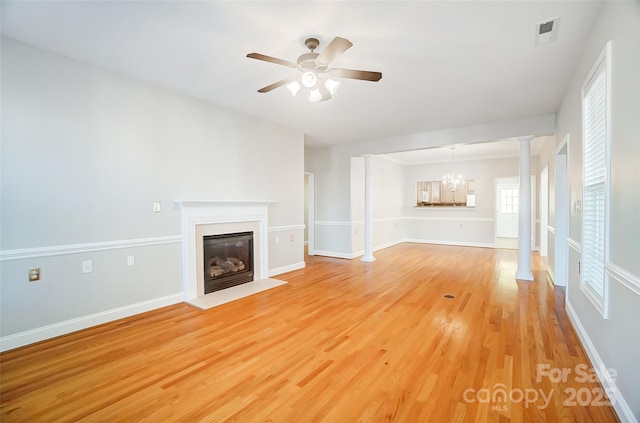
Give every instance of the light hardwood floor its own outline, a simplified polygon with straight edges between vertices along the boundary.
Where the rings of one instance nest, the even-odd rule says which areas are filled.
[[[575,372],[577,365],[590,366],[564,311],[564,294],[548,283],[539,257],[534,257],[535,282],[515,282],[517,251],[413,244],[404,244],[376,252],[377,261],[370,263],[309,256],[305,269],[278,276],[289,284],[205,311],[179,304],[1,354],[1,422],[41,422],[64,421],[241,422],[616,422],[615,414],[596,397],[600,384],[580,381]],[[538,378],[540,365],[548,365],[550,369],[570,369],[572,373],[556,384],[547,376]],[[583,397],[571,406],[572,392],[581,390]],[[586,392],[594,398],[580,407]]]

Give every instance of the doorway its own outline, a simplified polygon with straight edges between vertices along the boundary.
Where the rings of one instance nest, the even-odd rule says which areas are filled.
[[[495,188],[495,198],[496,200],[495,209],[496,220],[495,241],[497,248],[518,249],[518,229],[519,187],[519,177],[509,177],[507,178],[497,178]]]
[[[315,255],[314,238],[315,233],[314,228],[315,217],[314,215],[315,205],[315,193],[314,174],[309,172],[304,172],[304,223],[305,227],[304,232],[304,247],[308,255]]]
[[[539,197],[540,211],[539,209],[540,217],[540,227],[539,229],[540,249],[539,253],[541,257],[547,257],[548,253],[548,178],[548,165],[545,166],[540,175],[540,186]]]
[[[494,215],[495,223],[494,235],[496,248],[513,249],[518,249],[519,213],[519,176],[507,177],[495,178],[495,203],[494,207],[495,211]],[[536,175],[531,175],[530,179],[531,189],[531,249],[535,249],[536,229],[536,209],[537,205],[536,198]]]
[[[555,152],[555,208],[554,231],[554,252],[553,275],[554,285],[561,286],[566,286],[568,278],[568,246],[567,242],[569,235],[569,190],[568,167],[568,134]]]

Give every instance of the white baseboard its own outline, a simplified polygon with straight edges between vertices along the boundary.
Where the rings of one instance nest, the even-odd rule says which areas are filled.
[[[296,270],[301,269],[305,267],[305,262],[303,261],[304,262],[295,263],[290,265],[284,266],[278,268],[270,269],[268,273],[269,273],[269,277]]]
[[[418,239],[411,238],[407,239],[404,239],[403,242],[414,243],[438,244],[440,245],[463,246],[469,247],[492,248],[496,248],[495,243],[482,243],[459,241],[454,241],[434,240]]]
[[[324,250],[317,250],[317,248],[314,252],[314,255],[332,257],[346,259],[351,259],[355,257],[352,253],[345,253],[332,251]]]
[[[373,246],[373,250],[374,252],[400,244],[406,242],[406,240],[402,239],[398,240],[392,241],[386,243]],[[359,257],[364,255],[364,250],[359,250],[357,251],[352,253],[351,257],[354,258]]]
[[[373,251],[376,251],[404,243],[421,243],[445,245],[458,246],[489,248],[496,248],[496,245],[492,243],[481,243],[465,242],[451,241],[429,240],[408,238],[392,241],[384,244],[380,244],[373,247]],[[353,259],[364,255],[364,250],[360,250],[350,253],[344,253],[329,251],[316,250],[314,255],[333,257],[347,259]]]
[[[635,418],[631,409],[618,389],[610,374],[606,371],[607,367],[601,358],[570,302],[567,299],[565,307],[569,318],[586,352],[603,387],[609,391],[609,399],[612,403],[613,407],[622,423],[638,423],[637,419]]]
[[[6,351],[44,340],[67,334],[91,327],[152,310],[174,304],[179,303],[183,301],[183,292],[174,294],[125,306],[77,318],[6,336],[0,338],[0,351]]]

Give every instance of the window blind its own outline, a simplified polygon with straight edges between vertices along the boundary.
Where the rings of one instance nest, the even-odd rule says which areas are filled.
[[[607,145],[607,77],[606,61],[603,60],[594,75],[583,94],[583,120],[584,140],[583,163],[583,228],[582,251],[582,282],[590,288],[601,303],[604,298],[606,231],[607,163],[606,159]]]

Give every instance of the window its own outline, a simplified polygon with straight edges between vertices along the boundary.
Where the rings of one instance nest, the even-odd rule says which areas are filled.
[[[583,156],[583,188],[582,267],[582,289],[605,317],[607,313],[605,265],[608,245],[608,197],[609,193],[608,182],[609,120],[609,77],[610,43],[608,43],[582,88],[583,136],[584,141]]]
[[[519,203],[518,189],[501,189],[500,209],[500,213],[518,213]]]

